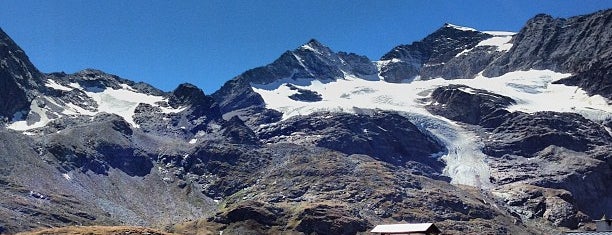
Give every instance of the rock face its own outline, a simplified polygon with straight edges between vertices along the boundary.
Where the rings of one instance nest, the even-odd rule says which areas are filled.
[[[295,90],[299,93],[294,94],[288,97],[290,98],[297,101],[313,102],[320,101],[322,100],[321,95],[313,91],[303,89],[295,87],[294,85],[289,84],[285,85],[291,89],[291,90]]]
[[[422,70],[428,71],[423,73],[430,77],[434,77],[439,74],[434,72],[433,68],[443,64],[454,58],[456,55],[465,50],[471,49],[477,45],[480,41],[492,37],[490,35],[470,29],[463,29],[446,23],[442,28],[431,34],[422,40],[408,45],[403,45],[396,47],[381,58],[381,61],[389,61],[382,66],[380,74],[387,82],[400,82],[421,75]],[[449,76],[453,78],[458,76]]]
[[[578,228],[612,209],[612,135],[612,111],[607,100],[584,96],[577,87],[570,97],[589,101],[587,109],[566,109],[561,112],[541,111],[528,96],[553,89],[566,90],[558,83],[581,87],[589,93],[610,98],[610,9],[585,16],[559,20],[539,14],[518,33],[483,32],[448,24],[419,42],[396,47],[376,62],[355,54],[334,51],[315,40],[284,54],[268,65],[250,70],[232,79],[210,96],[194,85],[182,84],[170,93],[90,68],[73,74],[38,72],[11,38],[0,32],[0,233],[13,233],[37,228],[73,225],[125,225],[163,226],[179,234],[223,233],[234,234],[352,234],[365,233],[378,223],[433,222],[447,234],[555,234],[563,230]],[[528,78],[500,77],[509,92],[488,85],[500,85],[477,74],[496,75],[530,69],[546,69],[573,74],[558,81],[548,74]],[[285,96],[287,105],[273,111],[268,92]],[[349,103],[333,103],[329,90],[340,91],[346,83],[351,88],[337,95]],[[407,100],[393,97],[403,92],[410,93]],[[367,94],[360,97],[343,94]],[[409,81],[415,84],[392,84]]]
[[[260,138],[270,143],[285,142],[311,144],[317,146],[339,151],[348,154],[365,154],[383,161],[401,165],[409,162],[419,164],[422,172],[439,172],[443,167],[443,163],[439,159],[431,158],[432,155],[446,150],[433,138],[423,133],[407,119],[397,114],[382,112],[371,115],[336,114],[332,113],[314,114],[305,117],[293,118],[264,128],[258,131]]]
[[[528,21],[524,28],[514,37],[513,42],[515,46],[484,70],[484,75],[491,76],[500,75],[511,71],[533,69],[550,69],[556,71],[575,73],[574,76],[560,82],[569,85],[577,85],[592,94],[597,94],[609,98],[612,76],[610,76],[610,68],[612,64],[612,34],[608,28],[612,27],[612,10],[608,9],[584,16],[578,16],[566,19],[555,19],[550,16],[541,14]]]
[[[271,159],[273,163],[257,170],[253,175],[257,177],[257,182],[224,199],[225,203],[213,219],[188,223],[189,230],[179,230],[178,233],[191,234],[187,231],[206,231],[220,222],[224,233],[237,233],[246,230],[269,234],[291,231],[325,234],[354,234],[358,232],[367,232],[374,224],[407,221],[422,222],[436,220],[438,226],[452,234],[487,232],[495,234],[528,232],[526,233],[539,233],[512,223],[505,211],[496,209],[483,201],[488,200],[473,191],[458,188],[445,182],[418,175],[418,171],[407,171],[387,163],[379,161],[365,155],[348,155],[323,148],[301,146],[294,144],[268,144],[268,151],[272,151]],[[244,217],[240,212],[256,215]]]
[[[592,95],[600,95],[608,99],[612,99],[612,60],[608,58],[609,59],[603,59],[592,64],[587,65],[586,68],[581,68],[577,74],[565,79],[563,79],[557,82],[563,84],[580,87]]]
[[[248,123],[258,124],[278,121],[278,119],[254,118],[249,114],[270,111],[264,110],[265,104],[261,96],[253,91],[251,84],[266,85],[271,88],[281,86],[275,82],[287,80],[296,82],[312,80],[331,81],[344,78],[345,74],[361,77],[376,77],[377,71],[376,66],[366,57],[351,53],[335,52],[313,39],[306,44],[292,51],[285,52],[276,60],[268,65],[250,70],[234,78],[225,84],[211,96],[218,102],[222,112],[231,115],[238,115]],[[293,99],[305,101],[317,101],[321,98],[309,91],[300,91]]]
[[[610,169],[612,136],[599,125],[577,114],[566,113],[544,112],[529,114],[518,112],[505,115],[507,120],[490,132],[485,138],[490,140],[485,145],[483,152],[493,157],[491,160],[496,172],[493,176],[498,185],[519,182],[525,182],[542,187],[568,190],[570,194],[564,200],[568,201],[573,205],[569,210],[580,208],[581,212],[592,217],[596,217],[608,209],[612,199],[609,195],[611,184],[605,179],[612,176]],[[565,221],[563,227],[576,227],[579,221],[571,218],[571,226]],[[601,190],[593,190],[589,188],[601,188]],[[598,203],[594,206],[593,201]]]
[[[34,67],[25,53],[5,32],[0,29],[0,115],[0,119],[7,119],[3,121],[11,120],[17,112],[29,110],[30,103],[36,95],[40,88],[44,88],[43,75]]]
[[[531,114],[518,112],[507,115],[506,121],[494,129],[488,137],[493,139],[483,151],[490,156],[499,157],[508,154],[530,157],[547,147],[552,145],[572,150],[578,152],[584,152],[593,150],[599,146],[605,146],[612,142],[612,137],[599,125],[577,114],[568,113],[543,112]]]
[[[494,194],[502,198],[509,207],[512,212],[517,214],[526,219],[542,218],[558,226],[571,228],[575,228],[578,223],[587,221],[587,216],[577,211],[576,204],[571,194],[564,190],[544,188],[540,187],[522,184],[507,186],[494,192]]]
[[[612,32],[606,29],[612,27],[612,10],[605,10],[593,14],[565,19],[556,19],[548,15],[540,14],[530,20],[513,39],[514,46],[484,71],[484,75],[495,76],[512,71],[532,69],[549,69],[564,72],[577,72],[593,63],[612,57]]]
[[[100,174],[108,174],[109,168],[115,168],[122,171],[131,176],[143,176],[149,174],[153,165],[146,154],[137,150],[130,138],[134,134],[128,123],[118,116],[101,114],[95,117],[88,125],[72,126],[62,130],[62,133],[49,135],[43,140],[44,148],[49,150],[58,160],[64,164],[63,166],[66,171],[77,170],[84,172],[91,171]]]
[[[138,147],[143,141],[138,139],[139,134],[133,132],[125,122],[112,115],[103,115],[98,117],[89,125],[72,126],[54,135],[33,138],[2,128],[0,132],[1,180],[0,222],[7,233],[36,229],[49,226],[84,225],[105,225],[161,223],[168,220],[178,220],[178,217],[195,219],[204,215],[198,207],[207,208],[211,202],[189,200],[201,200],[197,192],[187,192],[162,180],[163,173],[152,167],[154,163],[151,157],[158,154],[148,154],[143,146]]]
[[[430,94],[434,102],[427,108],[433,113],[443,116],[452,120],[458,121],[470,124],[479,125],[486,127],[496,126],[497,122],[501,121],[499,117],[505,114],[510,113],[504,109],[516,102],[513,99],[483,90],[475,89],[461,85],[451,85],[437,88]]]

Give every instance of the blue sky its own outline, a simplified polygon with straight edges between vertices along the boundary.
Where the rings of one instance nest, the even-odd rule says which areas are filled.
[[[295,1],[291,0],[195,1],[79,0],[36,1],[24,0],[3,0],[0,9],[0,27],[24,49],[34,64],[43,72],[63,71],[71,73],[87,68],[94,68],[136,81],[144,81],[166,91],[172,90],[180,83],[188,82],[197,85],[209,94],[215,91],[226,81],[249,69],[270,63],[287,50],[293,50],[314,37],[336,51],[347,51],[367,56],[374,61],[397,45],[408,44],[424,37],[447,22],[483,30],[519,31],[528,19],[539,13],[546,13],[556,17],[567,17],[584,14],[612,7],[612,0],[586,0],[574,1],[548,0],[498,1],[488,0],[478,1],[422,0],[386,1],[382,0],[360,1]]]

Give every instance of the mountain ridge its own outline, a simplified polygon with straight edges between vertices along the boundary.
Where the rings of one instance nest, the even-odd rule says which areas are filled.
[[[612,17],[612,9],[562,20],[538,14],[517,34],[481,31],[448,23],[419,42],[398,46],[377,61],[355,54],[335,51],[313,39],[264,66],[249,70],[225,83],[220,89],[209,95],[193,84],[181,84],[168,93],[145,83],[138,83],[89,68],[73,74],[39,72],[9,36],[2,36],[3,65],[0,69],[0,83],[9,84],[0,93],[12,99],[0,99],[0,113],[4,120],[0,128],[0,196],[0,233],[12,233],[36,228],[81,224],[166,226],[166,230],[188,234],[187,228],[234,234],[249,232],[265,234],[287,231],[308,234],[364,233],[378,223],[434,222],[450,234],[477,233],[506,234],[538,233],[547,234],[563,230],[589,227],[584,223],[612,210],[612,184],[605,180],[612,177],[611,107],[609,98],[609,63],[605,58],[611,50],[605,43],[592,40],[610,38],[605,29]],[[578,49],[586,51],[566,58],[567,53]]]

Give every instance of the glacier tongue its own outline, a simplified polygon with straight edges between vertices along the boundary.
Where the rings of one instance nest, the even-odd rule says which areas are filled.
[[[480,188],[490,188],[492,184],[489,179],[490,177],[490,169],[485,161],[486,155],[481,152],[482,146],[478,140],[478,137],[473,133],[465,129],[451,120],[444,118],[431,115],[411,113],[403,113],[407,118],[416,125],[424,129],[432,134],[446,146],[447,151],[441,158],[446,162],[446,166],[442,174],[450,177],[453,184],[459,184],[468,185]]]
[[[408,83],[391,83],[361,79],[350,75],[342,79],[324,83],[316,80],[305,80],[284,79],[265,85],[252,85],[253,90],[263,97],[267,108],[283,112],[283,119],[298,115],[305,115],[320,111],[343,112],[356,112],[362,109],[376,109],[397,111],[408,116],[415,125],[423,127],[444,143],[448,151],[443,157],[447,165],[443,172],[452,179],[452,183],[470,185],[482,188],[491,187],[489,168],[486,162],[486,155],[482,153],[479,137],[453,121],[433,115],[425,109],[430,94],[435,88],[452,84],[464,85],[477,89],[482,89],[513,98],[519,103],[508,108],[511,111],[535,112],[540,111],[575,112],[598,122],[612,117],[612,107],[606,99],[600,96],[589,96],[580,88],[554,84],[552,82],[571,75],[546,70],[515,71],[498,77],[491,78],[480,75],[474,79],[447,80],[440,78],[428,80],[419,80]],[[298,88],[315,92],[321,95],[322,100],[317,102],[306,102],[298,101],[288,98],[296,92],[286,88],[285,84],[292,84]]]

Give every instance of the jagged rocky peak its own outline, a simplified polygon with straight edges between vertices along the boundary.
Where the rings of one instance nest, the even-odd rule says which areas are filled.
[[[515,46],[484,71],[485,76],[497,76],[512,71],[532,69],[549,69],[554,71],[576,73],[588,70],[594,62],[608,60],[612,55],[612,32],[608,29],[612,28],[612,8],[592,14],[567,18],[554,18],[548,15],[540,14],[529,20],[512,41]]]
[[[29,58],[23,50],[0,28],[0,57],[3,62],[0,66],[4,70],[11,69],[15,69],[10,72],[23,72],[23,74],[16,73],[13,75],[26,75],[26,77],[20,77],[21,81],[27,83],[21,84],[29,88],[35,87],[35,85],[40,85],[40,82],[42,82],[42,75],[34,65],[30,62]],[[31,81],[25,81],[26,78],[34,79]],[[38,82],[38,84],[32,82]],[[26,86],[30,85],[31,87]]]
[[[376,75],[377,71],[375,65],[367,57],[354,54],[355,53],[335,52],[315,39],[311,39],[308,43],[291,52],[293,59],[298,63],[298,73],[293,73],[290,78],[297,79],[306,78],[306,79],[329,80],[343,78],[347,74],[358,76]]]
[[[28,110],[31,102],[37,95],[39,90],[44,89],[44,80],[43,76],[38,70],[30,61],[28,57],[22,49],[0,28],[0,62],[0,123],[5,119],[11,119],[15,113]]]
[[[175,108],[182,106],[192,105],[196,105],[201,103],[209,99],[202,90],[194,85],[187,83],[183,83],[178,86],[171,94],[168,101],[169,105]]]
[[[310,39],[307,43],[299,47],[297,50],[303,50],[310,51],[329,56],[329,55],[333,54],[333,51],[328,47],[322,44],[322,43],[315,39]]]
[[[314,52],[322,56],[327,57],[323,59],[336,64],[339,68],[345,72],[350,73],[357,76],[362,75],[373,75],[377,73],[376,67],[371,61],[368,57],[360,55],[354,53],[350,53],[339,51],[340,52],[335,52],[317,40],[312,38],[308,43],[304,44],[295,51],[293,52],[303,51],[307,51]]]
[[[197,119],[203,119],[199,121],[206,122],[219,119],[221,115],[218,105],[212,97],[206,95],[201,89],[194,85],[187,83],[182,83],[168,96],[168,103],[172,108],[188,107],[188,110],[183,111],[187,119],[191,122],[198,122]]]
[[[227,82],[217,91],[212,96],[219,103],[221,110],[225,113],[240,109],[265,106],[263,99],[258,94],[253,91],[252,86],[259,86],[268,89],[274,89],[285,83],[295,83],[301,80],[309,80],[332,81],[337,79],[341,79],[348,75],[369,79],[371,77],[375,77],[377,73],[377,69],[374,63],[366,57],[351,53],[339,52],[335,52],[317,40],[311,39],[310,41],[294,50],[285,52],[276,60],[270,64],[249,70]]]
[[[468,49],[474,46],[484,39],[492,37],[491,35],[469,28],[446,23],[440,28],[420,41],[418,41],[408,45],[401,45],[396,47],[391,51],[383,56],[380,60],[385,60],[409,58],[417,59],[421,64],[428,63],[440,63],[444,62],[463,50]]]
[[[112,88],[117,89],[121,89],[121,84],[126,81],[115,75],[109,74],[99,70],[95,69],[88,68],[77,72],[70,77],[73,81],[78,82],[81,86],[86,87]]]
[[[446,22],[443,26],[443,28],[449,28],[458,30],[467,31],[479,31],[475,29],[463,26],[456,25]]]
[[[469,28],[446,23],[438,30],[419,41],[406,45],[401,45],[394,48],[389,52],[382,56],[380,64],[380,74],[387,82],[401,82],[419,76],[423,67],[436,66],[446,63],[460,53],[474,47],[483,40],[493,36],[488,34]]]
[[[56,83],[66,87],[72,87],[71,83],[75,83],[87,90],[94,91],[104,90],[108,88],[113,89],[127,89],[134,90],[140,93],[158,96],[166,95],[166,93],[156,88],[149,84],[142,82],[135,82],[131,80],[123,78],[113,74],[110,74],[100,70],[91,68],[87,68],[72,74],[67,74],[64,72],[56,72],[47,74],[46,77],[48,80],[52,80]]]
[[[268,84],[281,79],[305,79],[328,80],[343,78],[345,74],[364,75],[371,75],[376,74],[376,67],[367,57],[354,54],[355,53],[336,52],[315,39],[311,39],[310,41],[294,50],[285,52],[276,60],[268,65],[250,70],[238,77],[256,84]]]

